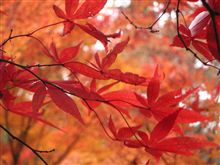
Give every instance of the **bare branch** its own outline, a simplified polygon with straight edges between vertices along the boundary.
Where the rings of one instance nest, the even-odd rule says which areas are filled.
[[[146,27],[136,25],[122,10],[121,12],[128,22],[136,29],[144,30],[148,30],[152,33],[159,32],[159,30],[155,30],[154,27],[161,18],[166,12],[170,4],[171,0],[168,0],[166,6],[163,11],[155,21],[150,25]]]
[[[29,33],[23,34],[12,36],[12,31],[14,30],[11,29],[10,33],[8,38],[3,41],[0,45],[0,48],[4,46],[7,42],[13,39],[23,37],[29,37],[33,35],[35,33],[43,29],[56,25],[66,22],[67,21],[59,21],[61,22],[51,23],[53,24],[46,25],[35,30]]]
[[[10,137],[14,139],[20,143],[25,146],[33,152],[45,165],[49,165],[48,164],[39,153],[47,153],[55,151],[55,149],[54,149],[47,151],[41,150],[37,150],[33,148],[23,141],[17,137],[15,136],[9,131],[4,127],[1,125],[0,124],[0,128],[4,130]]]

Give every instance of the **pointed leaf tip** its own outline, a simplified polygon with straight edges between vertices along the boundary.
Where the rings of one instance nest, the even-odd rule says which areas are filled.
[[[32,108],[34,112],[38,112],[38,111],[42,105],[46,95],[46,90],[45,86],[41,84],[36,91],[33,96],[32,103]]]
[[[112,120],[111,115],[110,116],[108,126],[110,130],[114,136],[115,137],[117,137],[116,128]]]
[[[80,44],[77,45],[72,47],[69,47],[62,50],[60,54],[59,59],[61,63],[64,63],[72,61],[77,54],[79,50],[80,46]]]
[[[83,120],[82,119],[81,115],[75,103],[69,96],[59,89],[51,85],[47,85],[48,91],[48,92],[50,96],[53,101],[57,106],[58,107],[63,110],[67,113],[71,114],[72,115],[82,123],[84,124]]]
[[[179,108],[178,110],[169,115],[165,117],[156,125],[151,133],[150,138],[150,142],[152,143],[156,143],[166,137],[173,127],[175,123],[176,119],[178,115],[181,110]]]
[[[59,18],[66,19],[66,15],[65,14],[60,8],[55,5],[53,5],[53,8],[55,13]]]
[[[115,45],[115,47],[103,58],[102,62],[102,66],[103,70],[105,70],[109,68],[115,61],[117,57],[118,54],[122,52],[127,45],[129,41],[129,36],[126,40],[119,43]]]
[[[160,82],[158,72],[158,65],[155,70],[153,78],[152,77],[148,85],[147,91],[147,95],[148,101],[150,105],[154,103],[158,97],[159,96],[160,86]]]

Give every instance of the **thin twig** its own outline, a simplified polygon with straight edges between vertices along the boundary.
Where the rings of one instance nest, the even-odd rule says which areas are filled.
[[[31,65],[27,65],[26,68],[32,68],[37,67],[39,68],[44,67],[48,67],[59,66],[63,66],[65,65],[60,63],[57,63],[53,64],[39,64]]]
[[[171,0],[168,0],[166,6],[163,11],[155,21],[150,25],[146,27],[136,25],[122,10],[121,12],[122,14],[135,29],[146,30],[150,30],[150,32],[155,33],[155,32],[159,32],[159,30],[155,30],[153,29],[154,27],[161,18],[166,12],[170,4]]]
[[[8,61],[3,59],[0,59],[0,62],[4,62],[14,65],[23,69],[27,71],[37,78],[39,80],[44,84],[46,85],[47,84],[51,85],[56,88],[60,90],[61,90],[61,91],[74,96],[78,97],[80,97],[75,95],[75,94],[65,90],[62,88],[56,85],[55,84],[48,81],[43,80],[43,79],[30,70],[24,66],[13,62],[12,61]],[[94,100],[92,101],[97,101],[105,103],[111,106],[117,110],[118,110],[118,111],[126,123],[127,125],[130,129],[134,136],[139,142],[139,143],[143,145],[142,143],[135,134],[128,122],[124,116],[117,108],[118,107],[114,107],[116,106],[110,102],[109,102],[105,100]],[[86,99],[81,97],[81,98],[87,105],[95,114],[104,130],[107,136],[113,140],[115,139],[111,137],[105,129],[104,125],[102,123],[100,118],[94,109],[92,109],[92,108],[88,103]]]
[[[2,47],[9,41],[16,38],[25,37],[29,37],[33,35],[35,33],[43,29],[56,25],[66,22],[67,21],[61,21],[59,22],[53,23],[39,28],[29,33],[23,34],[12,36],[12,31],[11,29],[10,34],[8,38],[3,41],[0,45],[0,47]]]
[[[207,9],[211,17],[211,18],[213,25],[213,26],[215,37],[217,48],[218,55],[220,58],[220,44],[219,37],[220,33],[219,35],[218,32],[216,20],[215,17],[216,19],[216,14],[211,8],[208,3],[204,0],[202,0],[202,2],[203,6]]]
[[[105,133],[110,139],[115,140],[117,140],[115,138],[111,137],[105,128],[104,124],[102,123],[101,119],[96,111],[91,107],[87,101],[88,100],[83,99],[83,100],[91,111],[95,113],[95,115],[97,118],[103,129]]]
[[[179,6],[180,8],[180,1],[182,0],[178,0],[176,10],[176,25],[177,35],[180,40],[181,41],[183,45],[186,50],[187,51],[188,51],[192,54],[193,54],[194,57],[200,61],[203,65],[211,67],[217,70],[218,71],[217,75],[219,75],[220,73],[220,68],[219,68],[216,66],[209,63],[209,60],[208,62],[204,62],[197,54],[198,53],[195,53],[192,49],[187,46],[181,34],[180,35],[179,24],[180,24],[179,21],[179,15],[180,11]]]
[[[0,128],[4,130],[10,137],[16,140],[20,143],[22,144],[28,148],[40,159],[41,159],[41,160],[45,165],[49,165],[48,164],[39,153],[41,153],[46,152],[46,153],[50,152],[55,151],[54,149],[49,151],[37,150],[33,148],[23,141],[17,137],[15,136],[9,131],[4,127],[1,125],[0,124]]]
[[[9,139],[9,145],[11,154],[14,162],[15,162],[15,154],[16,154],[14,150],[12,139]],[[9,124],[9,117],[7,111],[4,111],[4,116],[6,129],[10,130],[9,129],[10,127]],[[1,103],[0,105],[4,110],[5,108]]]

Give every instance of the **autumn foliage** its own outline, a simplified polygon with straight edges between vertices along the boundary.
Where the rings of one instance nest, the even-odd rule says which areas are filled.
[[[219,153],[220,130],[219,115],[219,102],[220,84],[219,80],[220,66],[220,0],[189,0],[145,1],[101,0],[36,1],[31,4],[24,1],[3,1],[0,11],[1,20],[0,69],[0,90],[1,148],[0,152],[2,164],[111,164],[220,164]]]

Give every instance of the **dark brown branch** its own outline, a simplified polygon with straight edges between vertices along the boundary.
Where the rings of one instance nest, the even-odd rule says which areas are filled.
[[[48,164],[39,153],[43,153],[47,152],[46,153],[54,151],[54,149],[49,151],[37,150],[33,148],[23,141],[17,137],[15,136],[9,131],[4,127],[1,125],[0,124],[0,128],[4,130],[10,137],[14,139],[20,143],[25,146],[33,152],[45,165],[49,165]]]
[[[176,9],[176,28],[178,37],[182,43],[184,47],[186,50],[187,51],[188,51],[192,54],[193,54],[194,57],[200,61],[203,65],[211,67],[217,70],[218,71],[217,75],[219,75],[220,73],[220,68],[219,68],[216,66],[209,63],[209,60],[208,62],[204,62],[197,54],[198,53],[195,53],[192,49],[187,46],[181,34],[180,35],[179,24],[180,24],[179,21],[179,15],[180,11],[179,6],[180,8],[180,1],[182,0],[178,0],[177,6]]]
[[[104,124],[102,123],[101,119],[96,111],[91,107],[87,101],[88,100],[83,99],[83,100],[91,111],[95,113],[95,115],[97,118],[103,129],[105,133],[110,139],[115,140],[116,140],[116,139],[110,136],[110,135],[105,128]]]
[[[0,63],[2,62],[14,65],[24,70],[25,70],[31,74],[39,80],[44,84],[48,84],[60,90],[65,93],[69,94],[73,96],[80,97],[76,95],[75,94],[68,91],[51,82],[45,80],[40,77],[28,68],[32,68],[31,67],[22,65],[14,62],[12,61],[7,60],[3,59],[0,59]],[[136,108],[141,108],[149,110],[148,108],[141,107],[125,101],[123,100],[95,100],[91,99],[92,102],[93,101],[97,101],[105,103],[109,104],[108,103],[111,101],[120,101],[125,102],[129,104],[138,107]],[[33,65],[33,67],[42,66],[42,67],[45,66],[62,66],[65,64],[48,64],[40,65],[36,64],[38,65]],[[74,75],[79,82],[80,82],[78,78],[77,78],[74,73]],[[83,88],[85,87],[80,83]],[[89,100],[90,100],[90,99],[86,99]],[[81,99],[83,99],[82,97]]]
[[[166,12],[171,2],[171,0],[167,0],[169,1],[167,2],[166,6],[163,11],[160,15],[160,16],[152,23],[153,24],[148,27],[152,30],[154,25],[157,23]]]
[[[178,37],[184,46],[184,48],[192,54],[193,54],[194,57],[200,61],[203,65],[214,68],[215,69],[218,71],[217,75],[219,75],[220,73],[220,68],[212,64],[210,64],[210,61],[205,62],[205,61],[196,54],[192,49],[187,46],[180,33],[179,28],[179,13],[181,14],[184,20],[184,24],[186,24],[183,14],[179,9],[180,5],[180,0],[178,0],[177,4],[176,15],[177,29],[177,33]],[[134,23],[123,11],[121,12],[123,15],[128,21],[135,29],[145,30],[149,30],[152,32],[158,32],[158,30],[153,30],[153,27],[160,19],[166,12],[170,4],[170,0],[167,3],[167,4],[161,15],[159,16],[151,26],[145,27],[139,26]],[[213,26],[215,34],[216,43],[217,45],[217,49],[220,56],[220,42],[218,36],[217,26],[216,23],[215,16],[219,15],[219,13],[217,13],[211,9],[211,8],[207,3],[205,0],[202,0],[204,6],[206,7],[210,14],[213,22]]]
[[[122,10],[121,12],[122,14],[135,29],[146,30],[148,30],[153,33],[158,32],[159,32],[159,30],[155,30],[153,29],[154,27],[161,18],[166,12],[170,4],[171,0],[168,0],[166,6],[163,11],[155,21],[150,25],[146,27],[136,25]]]
[[[36,152],[41,153],[48,153],[56,151],[54,150],[56,149],[46,150],[37,150],[35,149]]]
[[[208,3],[204,0],[202,0],[203,5],[208,11],[211,17],[211,18],[213,25],[213,26],[215,37],[217,48],[219,58],[220,56],[220,45],[219,36],[220,34],[218,34],[217,24],[216,21],[215,16],[216,18],[216,13],[212,10]]]
[[[143,142],[139,140],[139,139],[136,135],[132,128],[131,127],[129,123],[125,117],[122,113],[123,112],[119,111],[115,105],[111,103],[106,103],[109,105],[114,108],[118,111],[120,115],[123,119],[130,130],[134,137],[142,146],[146,146],[147,145],[143,144]]]
[[[21,153],[24,146],[25,145],[23,145],[20,143],[18,143],[15,148],[14,154],[16,155],[13,156],[14,162],[14,164],[17,164],[18,161]],[[26,141],[27,136],[29,131],[31,127],[31,117],[30,119],[29,117],[28,122],[25,128],[21,133],[18,138],[21,139],[23,140],[21,141]],[[6,110],[5,112],[7,113]]]
[[[11,64],[20,68],[24,70],[25,70],[30,73],[43,83],[45,84],[45,81],[42,79],[36,74],[29,69],[22,65],[15,63],[15,62],[3,59],[0,59],[0,62],[2,62],[6,63]]]
[[[13,161],[15,162],[16,153],[15,153],[12,140],[13,139],[9,139],[9,142],[10,152],[12,156]],[[9,121],[9,117],[7,111],[4,111],[4,116],[6,129],[8,129],[9,131],[10,126],[8,125],[10,125]],[[1,103],[0,105],[4,110],[5,108]]]
[[[214,15],[219,16],[220,14],[219,12],[213,10],[210,6],[206,1],[207,0],[201,0],[203,4],[204,7],[210,12]]]
[[[63,64],[57,63],[59,64],[41,64],[31,65],[27,65],[26,68],[30,68],[39,67],[37,68],[46,67],[61,66],[64,66],[64,64]]]
[[[66,22],[67,21],[61,21],[59,22],[53,23],[39,28],[29,33],[23,34],[12,36],[12,32],[13,30],[10,31],[10,34],[8,38],[3,41],[0,45],[0,47],[2,47],[9,41],[16,38],[25,37],[29,37],[33,35],[35,33],[43,29],[56,25]]]
[[[2,59],[0,59],[0,62],[3,62],[11,64],[21,68],[27,71],[37,78],[39,80],[44,84],[48,84],[51,85],[56,88],[68,94],[69,94],[77,97],[79,97],[74,94],[68,91],[67,91],[60,87],[48,81],[44,80],[33,72],[24,66],[13,62],[11,61],[6,60]],[[115,140],[115,139],[110,136],[106,130],[99,116],[94,109],[90,106],[85,98],[81,98],[86,104],[95,114],[101,125],[105,133],[110,139]],[[130,125],[122,113],[118,110],[118,111],[127,125],[130,129],[134,136],[140,143],[141,145],[142,143],[135,134]],[[105,100],[94,100],[97,101],[102,102],[107,104],[116,109],[117,111],[117,107],[116,107],[111,103]]]
[[[127,120],[122,113],[122,112],[119,111],[116,106],[110,103],[111,102],[106,102],[106,103],[118,111],[121,116],[125,122],[128,127],[135,138],[141,145],[145,146],[146,145],[142,143],[136,135],[132,128],[131,127]],[[115,141],[117,141],[117,139],[111,137],[107,131],[106,130],[99,116],[95,110],[91,107],[85,99],[83,99],[83,100],[92,112],[94,112],[102,127],[106,135],[111,139]]]

